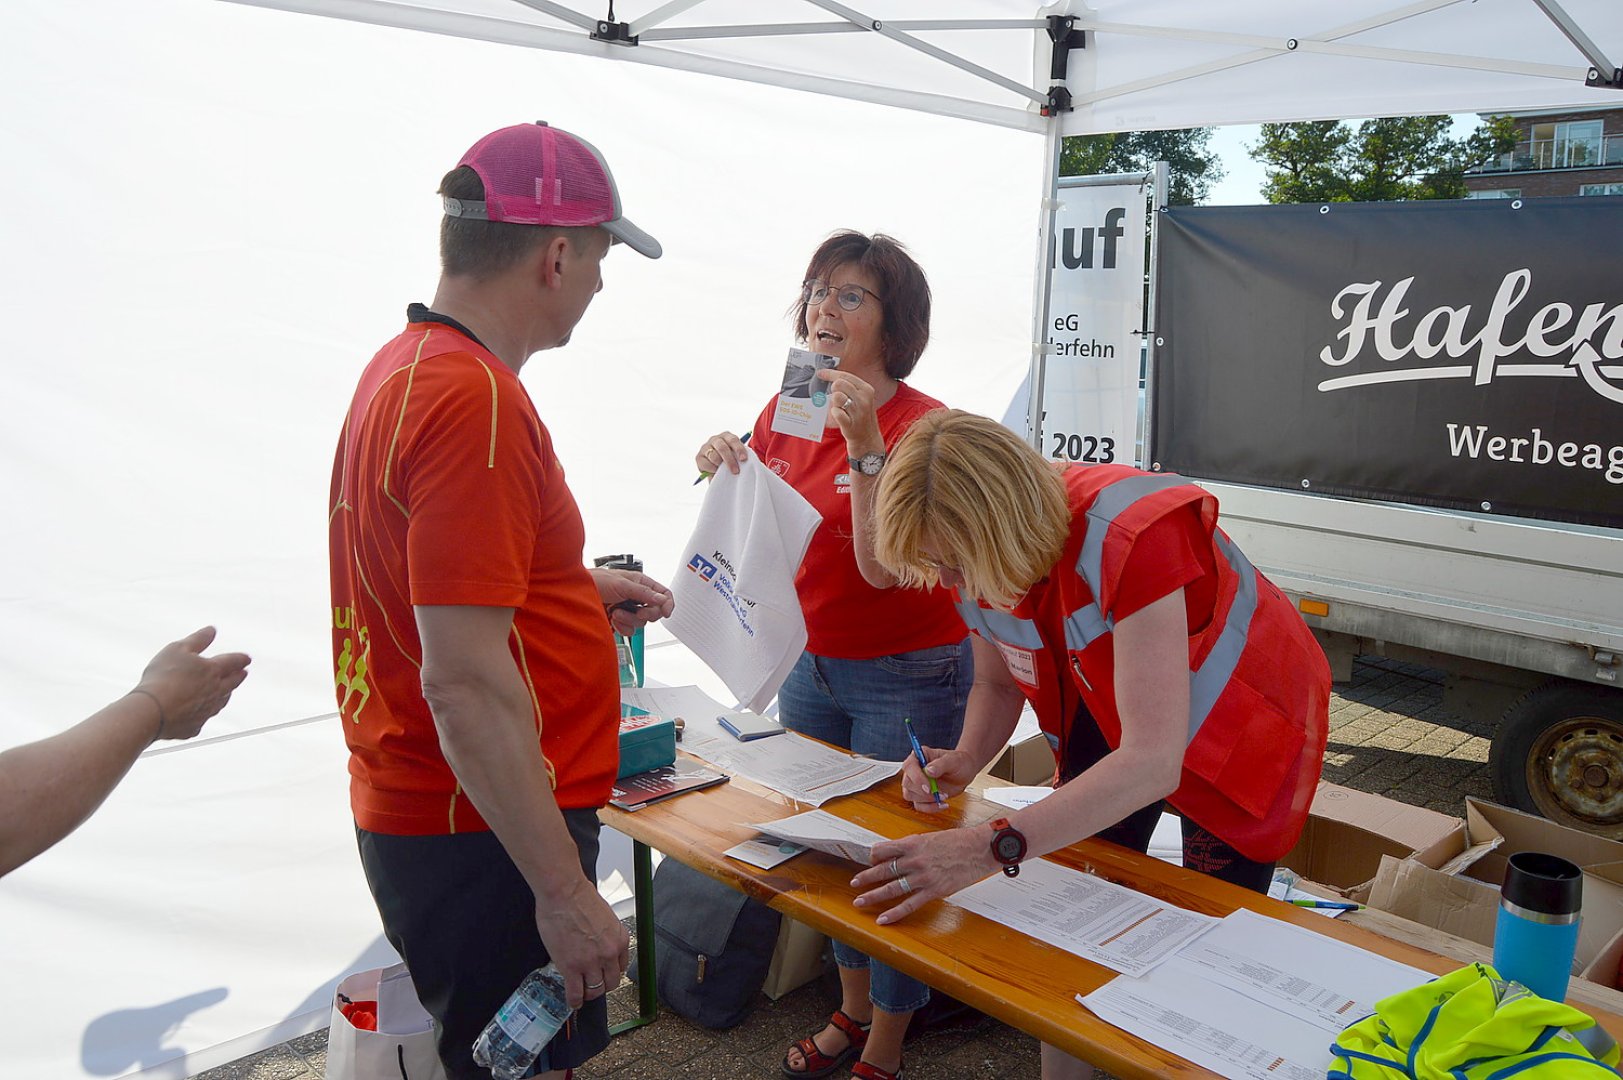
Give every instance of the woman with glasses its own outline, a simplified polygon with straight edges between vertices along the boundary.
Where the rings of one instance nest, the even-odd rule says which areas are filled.
[[[795,315],[796,338],[812,351],[838,358],[838,367],[815,371],[830,398],[829,423],[818,442],[771,431],[776,398],[767,404],[751,432],[749,449],[812,503],[823,516],[795,580],[808,631],[808,647],[778,693],[780,719],[790,729],[875,758],[901,761],[911,752],[905,719],[924,743],[946,747],[958,739],[973,671],[965,627],[942,589],[905,589],[874,559],[870,523],[873,498],[891,446],[921,417],[944,406],[905,383],[928,341],[931,294],[923,271],[900,244],[886,235],[840,231],[826,239],[809,261]],[[843,1002],[824,1028],[789,1047],[781,1068],[788,1078],[823,1078],[857,1057],[851,1074],[871,1080],[900,1076],[902,1039],[913,1013],[930,999],[928,987],[836,941]],[[742,439],[727,431],[706,440],[695,457],[700,472],[737,471],[748,458]]]
[[[999,423],[966,412],[942,410],[920,420],[896,449],[873,503],[876,555],[904,584],[953,588],[973,638],[978,671],[961,739],[949,748],[927,748],[928,770],[906,764],[902,793],[923,813],[940,809],[931,780],[948,796],[958,795],[1007,741],[1027,700],[1056,750],[1060,783],[1049,797],[989,823],[922,834],[874,845],[874,865],[856,876],[857,904],[888,925],[997,871],[1016,878],[1023,862],[1091,836],[1145,851],[1165,801],[1182,817],[1184,866],[1265,893],[1276,861],[1292,847],[1305,823],[1326,747],[1330,674],[1325,656],[1291,601],[1262,575],[1217,526],[1218,506],[1211,494],[1176,475],[1148,473],[1122,465],[1058,466]],[[1091,1076],[1090,1067],[1045,1044],[1042,1075],[1047,1080]]]

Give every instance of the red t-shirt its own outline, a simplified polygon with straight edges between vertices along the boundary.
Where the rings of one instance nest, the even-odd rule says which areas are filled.
[[[357,824],[370,831],[401,835],[434,835],[488,829],[446,763],[420,683],[422,654],[413,605],[471,605],[515,608],[510,650],[528,689],[559,806],[577,808],[603,805],[617,769],[617,669],[609,622],[582,557],[584,527],[547,433],[516,373],[472,339],[441,323],[414,323],[379,352],[361,376],[335,457],[329,525],[335,674],[342,724],[350,750],[351,798]]]
[[[1181,587],[1185,589],[1186,619],[1189,633],[1193,634],[1205,627],[1212,615],[1216,597],[1216,571],[1197,507],[1189,506],[1163,516],[1144,529],[1135,540],[1118,584],[1112,614],[1117,623]]]
[[[865,659],[956,643],[964,638],[966,631],[947,591],[899,588],[877,589],[867,583],[859,571],[853,549],[849,465],[846,440],[837,427],[826,428],[819,442],[772,432],[775,396],[754,424],[750,444],[756,455],[809,501],[824,517],[812,538],[795,581],[807,628],[809,653],[840,659]],[[891,449],[913,423],[926,413],[945,406],[903,383],[892,398],[876,411],[886,449]]]

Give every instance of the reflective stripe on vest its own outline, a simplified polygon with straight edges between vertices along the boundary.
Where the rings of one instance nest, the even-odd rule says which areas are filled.
[[[978,632],[983,638],[1035,651],[1043,648],[1041,637],[1034,622],[1017,617],[1010,613],[983,607],[973,599],[955,601],[956,606],[968,629]]]
[[[1189,742],[1195,738],[1238,667],[1258,603],[1257,571],[1241,551],[1222,533],[1213,532],[1214,550],[1225,560],[1237,580],[1236,592],[1217,640],[1198,669],[1190,674]],[[1098,601],[1102,583],[1102,557],[1104,538],[1120,513],[1141,497],[1189,483],[1179,476],[1130,477],[1102,488],[1087,512],[1090,523],[1076,568],[1094,596],[1093,601],[1072,611],[1063,622],[1067,650],[1077,654],[1114,629],[1114,618],[1105,614]],[[993,641],[1033,650],[1044,646],[1034,621],[983,606],[970,599],[956,604],[968,628]]]
[[[1133,476],[1103,487],[1087,511],[1090,523],[1076,567],[1094,596],[1093,602],[1068,614],[1065,626],[1068,649],[1077,653],[1114,628],[1114,619],[1100,609],[1098,598],[1102,592],[1102,562],[1105,537],[1119,515],[1139,498],[1189,483],[1180,476]],[[1191,676],[1188,740],[1194,739],[1232,677],[1242,655],[1258,600],[1255,570],[1240,550],[1221,533],[1213,532],[1214,546],[1236,576],[1237,591],[1215,645]]]
[[[1086,512],[1090,522],[1075,569],[1093,593],[1094,602],[1070,613],[1066,618],[1065,626],[1067,649],[1079,653],[1100,637],[1114,630],[1114,618],[1105,614],[1097,602],[1102,590],[1102,561],[1105,538],[1119,514],[1140,498],[1167,489],[1185,485],[1187,481],[1177,475],[1127,477],[1102,488]]]
[[[1257,571],[1238,548],[1222,533],[1214,532],[1215,547],[1228,563],[1237,580],[1236,592],[1217,641],[1191,679],[1190,694],[1190,736],[1192,740],[1234,674],[1247,643],[1251,622],[1258,606]]]

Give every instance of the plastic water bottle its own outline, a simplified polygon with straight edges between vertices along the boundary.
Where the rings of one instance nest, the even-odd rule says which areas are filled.
[[[474,1043],[473,1058],[479,1066],[490,1069],[496,1080],[520,1080],[527,1075],[542,1050],[572,1014],[567,1002],[564,980],[554,965],[550,964],[531,972],[498,1011]]]

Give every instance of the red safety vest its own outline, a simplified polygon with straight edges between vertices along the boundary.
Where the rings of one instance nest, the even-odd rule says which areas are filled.
[[[1064,475],[1072,518],[1070,535],[1056,568],[1010,613],[959,598],[958,608],[970,630],[999,648],[1014,679],[1033,705],[1043,730],[1063,741],[1080,694],[1112,749],[1120,745],[1121,723],[1114,696],[1113,599],[1131,548],[1141,531],[1173,510],[1196,503],[1218,576],[1212,620],[1189,638],[1190,716],[1180,786],[1167,800],[1179,811],[1251,859],[1270,863],[1291,849],[1302,830],[1320,773],[1327,738],[1330,676],[1326,657],[1288,599],[1256,569],[1216,525],[1218,506],[1213,495],[1175,475],[1149,473],[1123,466],[1102,465],[1068,469]]]

